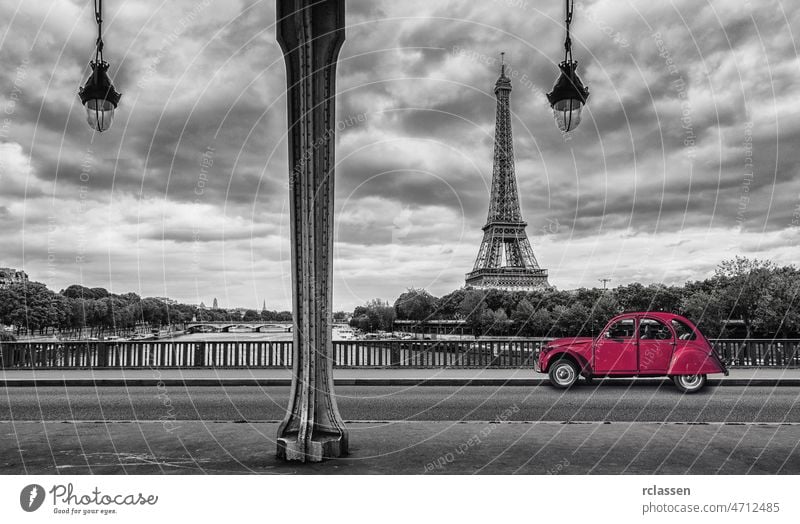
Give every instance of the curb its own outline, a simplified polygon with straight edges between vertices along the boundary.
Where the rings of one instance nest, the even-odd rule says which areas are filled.
[[[160,387],[233,387],[248,386],[271,387],[289,387],[292,379],[276,378],[190,378],[182,379],[128,378],[117,379],[8,379],[0,380],[0,388],[25,387]],[[348,378],[335,380],[334,385],[339,386],[494,386],[525,386],[532,387],[549,385],[549,379],[511,378],[407,378]],[[708,386],[759,387],[800,387],[800,378],[780,378],[776,379],[758,378],[751,379],[730,378],[726,379],[708,379]],[[613,379],[597,380],[590,386],[579,383],[579,387],[592,387],[596,385],[630,385],[634,384],[652,386],[672,385],[669,379]]]

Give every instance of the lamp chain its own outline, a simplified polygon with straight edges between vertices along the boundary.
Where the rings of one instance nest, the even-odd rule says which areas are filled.
[[[565,9],[566,13],[565,20],[566,33],[565,44],[565,62],[572,62],[572,54],[570,32],[570,25],[572,21],[573,14],[574,8],[574,0],[565,0]]]
[[[103,51],[102,28],[102,0],[94,0],[95,16],[96,21],[98,29],[98,35],[96,43],[96,54],[95,61],[98,63],[102,63],[103,59]]]

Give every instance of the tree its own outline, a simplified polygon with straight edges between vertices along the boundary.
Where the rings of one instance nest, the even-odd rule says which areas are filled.
[[[493,311],[500,309],[507,310],[505,309],[513,310],[511,293],[505,290],[497,289],[490,289],[484,292],[484,300],[487,308]]]
[[[551,336],[554,328],[551,313],[546,309],[542,308],[537,310],[532,316],[528,324],[533,336],[542,337]]]
[[[647,287],[647,291],[650,296],[651,302],[651,310],[671,312],[678,312],[683,298],[683,290],[675,286],[667,286],[663,284],[652,284]]]
[[[620,306],[623,311],[645,311],[649,310],[651,303],[651,298],[642,284],[638,283],[632,283],[625,286],[619,286],[613,290]]]
[[[24,292],[24,288],[16,284],[13,284],[4,288],[0,288],[0,324],[9,325],[14,325],[13,318],[14,320],[16,310],[22,307],[22,303]]]
[[[464,295],[461,303],[459,307],[459,315],[468,321],[483,312],[481,311],[486,308],[486,292],[480,290],[468,289]]]
[[[250,309],[246,310],[243,317],[243,321],[248,322],[256,322],[260,320],[260,315],[258,311]]]
[[[516,324],[516,329],[520,335],[529,336],[533,336],[534,330],[531,321],[536,312],[536,308],[530,303],[527,298],[523,298],[515,307],[511,317],[512,321]]]
[[[608,322],[612,318],[621,312],[622,310],[614,294],[609,292],[603,292],[590,306],[589,318],[587,322],[590,328],[590,332],[592,336],[596,335]]]
[[[729,319],[739,319],[743,321],[747,338],[752,335],[758,307],[763,293],[768,287],[773,274],[778,270],[771,262],[741,257],[737,257],[732,260],[723,261],[717,269],[714,278],[718,292],[713,295],[727,313]]]
[[[98,299],[107,297],[111,294],[104,288],[98,287],[96,288],[92,288],[91,290],[94,295],[94,298]]]
[[[452,319],[459,319],[463,318],[461,311],[461,306],[468,289],[462,288],[454,291],[436,300],[435,315],[437,318]]]
[[[753,317],[753,329],[768,336],[781,336],[788,339],[791,334],[800,332],[800,273],[793,267],[786,267],[773,272],[765,289],[763,289],[758,301]]]
[[[489,324],[488,326],[483,326],[483,331],[488,332],[494,335],[502,336],[509,335],[513,322],[508,317],[506,313],[503,309],[499,308],[493,311],[487,309],[488,316],[487,320]]]
[[[159,327],[166,324],[169,318],[167,306],[162,301],[152,298],[146,298],[140,301],[141,311],[141,319],[152,327]]]
[[[37,282],[27,282],[25,283],[14,283],[0,290],[0,322],[14,326],[18,334],[23,330],[33,333],[59,324],[60,318],[57,299],[57,295],[48,289],[44,284]]]
[[[65,289],[60,292],[60,294],[68,298],[79,299],[94,299],[100,297],[96,297],[93,290],[87,287],[75,284],[77,285],[72,285]]]
[[[388,331],[392,329],[394,321],[396,317],[395,309],[386,302],[379,299],[370,300],[365,306],[360,306],[355,308],[350,324],[353,327],[369,332],[381,330]]]
[[[388,302],[384,302],[379,299],[375,299],[367,304],[368,315],[378,330],[388,331],[392,330],[396,314],[394,309]]]
[[[409,288],[406,292],[402,293],[395,302],[394,307],[397,318],[410,320],[421,321],[428,319],[433,315],[436,309],[437,302],[437,298],[433,296],[424,289],[417,289]]]
[[[483,334],[487,323],[491,323],[492,319],[486,315],[488,310],[485,299],[486,293],[480,290],[469,289],[465,293],[459,309],[459,313],[476,336]]]
[[[682,302],[680,309],[680,313],[690,319],[703,333],[712,338],[717,338],[723,335],[725,327],[724,321],[728,316],[722,309],[718,296],[718,292],[697,288],[686,294]]]
[[[490,335],[495,319],[494,312],[486,307],[484,302],[481,308],[472,317],[469,321],[472,328],[473,332],[476,337]]]
[[[371,327],[369,323],[369,317],[363,315],[353,315],[349,323],[350,326],[356,329],[367,332],[367,331],[371,331]]]
[[[572,303],[569,307],[561,306],[557,306],[554,311],[556,330],[563,336],[585,336],[590,334],[591,326],[589,323],[589,311],[587,307],[579,303]]]

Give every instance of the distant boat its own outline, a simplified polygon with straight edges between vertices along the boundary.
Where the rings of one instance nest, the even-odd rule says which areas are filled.
[[[333,329],[333,340],[355,340],[356,338],[355,332],[351,329],[347,327],[337,327]]]

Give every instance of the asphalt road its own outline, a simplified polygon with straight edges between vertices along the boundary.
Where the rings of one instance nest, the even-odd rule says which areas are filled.
[[[342,418],[351,421],[378,421],[401,420],[426,421],[492,421],[503,415],[510,421],[569,421],[731,423],[800,423],[800,387],[727,387],[709,388],[696,395],[683,395],[670,385],[604,385],[595,386],[582,385],[565,392],[548,387],[486,386],[458,387],[387,387],[343,386],[336,388]],[[116,388],[68,387],[10,388],[0,391],[0,421],[145,420],[277,421],[282,418],[288,399],[287,388],[234,387],[169,387],[162,389],[151,387]]]

